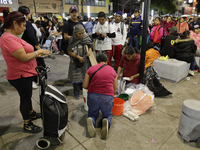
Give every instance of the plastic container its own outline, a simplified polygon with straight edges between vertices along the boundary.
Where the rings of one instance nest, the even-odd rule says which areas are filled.
[[[125,101],[123,99],[119,98],[114,98],[114,105],[112,109],[112,111],[113,115],[118,116],[123,114],[124,105]]]
[[[84,108],[87,112],[88,111],[87,100],[88,90],[83,88],[83,92],[84,104]]]
[[[129,95],[125,93],[123,93],[119,95],[118,98],[120,98],[124,100],[125,101],[129,100]]]

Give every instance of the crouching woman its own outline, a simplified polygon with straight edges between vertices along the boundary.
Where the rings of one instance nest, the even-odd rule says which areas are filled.
[[[116,73],[113,68],[108,65],[107,64],[108,57],[107,53],[105,53],[99,52],[96,57],[98,64],[89,68],[86,73],[83,85],[83,88],[88,89],[87,106],[88,104],[88,115],[87,122],[88,132],[91,137],[95,137],[96,135],[95,122],[99,115],[99,110],[101,110],[102,114],[102,119],[103,117],[102,124],[101,137],[102,139],[106,139],[108,134],[108,131],[110,127],[112,118],[112,111],[114,96],[115,91],[116,93],[117,86],[117,82]]]

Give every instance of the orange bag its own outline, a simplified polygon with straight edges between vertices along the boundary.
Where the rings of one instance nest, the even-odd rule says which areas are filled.
[[[139,116],[140,115],[145,113],[150,107],[154,105],[154,103],[150,95],[146,95],[142,90],[137,90],[139,91],[135,93],[129,100],[130,103],[133,109],[132,108],[132,112]]]

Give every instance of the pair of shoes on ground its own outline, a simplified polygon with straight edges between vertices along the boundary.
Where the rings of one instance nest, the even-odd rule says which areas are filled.
[[[30,115],[30,120],[26,123],[24,123],[24,129],[23,127],[24,131],[24,132],[33,133],[38,133],[42,131],[42,128],[33,124],[32,121],[33,120],[40,118],[41,118],[41,113],[36,113],[34,110]]]
[[[106,140],[108,135],[108,121],[105,117],[102,121],[101,137],[101,138],[105,140]],[[87,118],[87,124],[88,132],[91,137],[95,137],[96,135],[96,129],[94,127],[92,118],[88,117],[90,118]]]

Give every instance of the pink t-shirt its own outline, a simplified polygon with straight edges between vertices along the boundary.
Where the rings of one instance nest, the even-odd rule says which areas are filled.
[[[1,36],[0,41],[0,47],[4,58],[6,62],[7,66],[6,76],[8,80],[13,80],[21,78],[21,76],[26,77],[37,76],[37,73],[35,69],[37,66],[36,60],[34,59],[27,62],[22,62],[18,59],[13,56],[12,55],[13,52],[19,49],[24,48],[26,52],[26,53],[30,53],[34,51],[34,50],[33,46],[29,44],[25,41],[7,32],[6,32]]]
[[[115,70],[111,67],[107,65],[106,65],[95,74],[92,79],[90,84],[89,85],[88,89],[88,93],[95,93],[107,95],[114,96],[114,89],[113,87],[114,81],[117,75],[116,74]],[[105,64],[101,63],[91,67],[87,70],[87,74],[91,77],[93,73],[97,70],[103,65]]]

